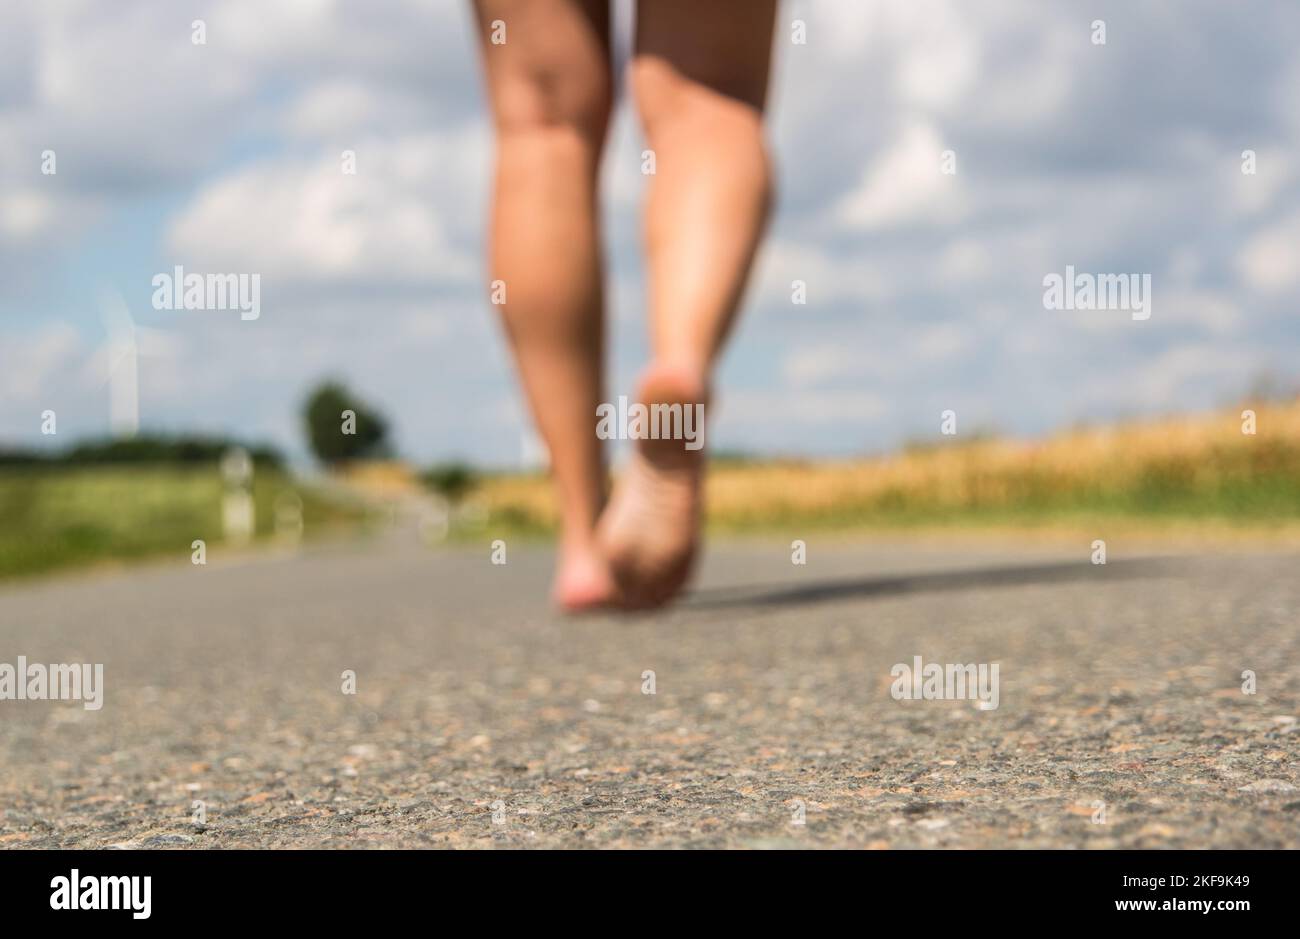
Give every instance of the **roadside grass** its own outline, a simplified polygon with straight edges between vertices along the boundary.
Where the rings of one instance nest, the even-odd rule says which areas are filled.
[[[1209,531],[1244,534],[1300,533],[1300,403],[1246,405],[1219,413],[1067,431],[1036,441],[942,438],[885,457],[823,462],[719,460],[710,469],[706,492],[707,526],[714,533],[788,533],[800,531],[955,530],[1095,531],[1102,522],[1149,533]],[[472,497],[482,503],[492,532],[535,534],[553,529],[557,513],[549,485],[539,474],[484,476]],[[1242,409],[1256,411],[1256,434],[1242,434]]]
[[[192,541],[202,538],[210,548],[222,543],[221,503],[224,488],[218,469],[155,465],[0,467],[0,578],[43,572],[66,567],[168,554],[189,558]],[[363,517],[361,510],[325,497],[280,471],[258,470],[253,489],[259,540],[273,534],[275,505],[288,492],[301,498],[305,537],[313,537],[327,531],[357,524]]]
[[[803,532],[988,534],[1003,533],[1103,537],[1120,532],[1133,536],[1247,539],[1276,536],[1300,541],[1300,401],[1241,406],[1218,413],[1063,432],[1037,441],[947,438],[910,446],[895,455],[839,461],[763,461],[733,457],[714,460],[706,483],[707,527],[714,534],[803,536]],[[188,557],[194,539],[221,546],[222,481],[216,466],[134,465],[0,466],[0,578],[161,555]],[[258,539],[272,538],[276,503],[288,492],[301,498],[305,538],[362,530],[376,519],[364,504],[404,498],[420,485],[406,466],[382,464],[360,465],[334,478],[328,492],[272,468],[257,471],[254,487]],[[451,474],[449,470],[422,481],[453,506],[452,540],[549,537],[555,530],[556,509],[550,484],[542,474]],[[1242,434],[1242,406],[1256,411],[1257,434]]]

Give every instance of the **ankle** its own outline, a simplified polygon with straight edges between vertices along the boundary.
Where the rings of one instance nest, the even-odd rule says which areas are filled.
[[[594,553],[598,550],[594,528],[585,524],[579,525],[562,525],[558,543],[559,550],[562,555],[584,555]]]

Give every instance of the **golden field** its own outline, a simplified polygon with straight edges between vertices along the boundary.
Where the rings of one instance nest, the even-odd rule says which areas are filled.
[[[1078,428],[1038,440],[944,438],[888,456],[836,461],[717,461],[707,479],[707,521],[714,531],[781,529],[793,524],[850,530],[871,527],[946,527],[1085,528],[1097,518],[1126,521],[1139,528],[1187,527],[1300,531],[1300,400],[1285,403],[1249,404],[1210,414],[1129,423],[1102,428]],[[548,482],[539,475],[499,475],[482,478],[471,497],[485,506],[491,522],[527,529],[546,530],[555,524],[555,505]],[[1243,433],[1243,410],[1255,412],[1256,433]]]

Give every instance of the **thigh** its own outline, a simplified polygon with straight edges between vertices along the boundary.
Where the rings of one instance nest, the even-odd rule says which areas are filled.
[[[492,110],[498,125],[505,129],[520,124],[602,123],[610,107],[609,0],[475,0],[474,6]]]
[[[635,52],[639,66],[648,65],[659,71],[669,70],[674,78],[700,85],[760,110],[764,107],[768,82],[777,0],[637,0]]]

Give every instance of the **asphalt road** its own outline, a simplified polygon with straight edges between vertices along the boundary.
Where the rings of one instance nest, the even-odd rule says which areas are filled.
[[[1130,558],[1114,543],[1108,565],[1092,566],[1087,544],[1070,551],[973,544],[957,547],[809,540],[807,565],[791,565],[788,542],[713,545],[697,592],[672,611],[632,619],[554,617],[544,603],[551,558],[542,549],[510,544],[505,565],[492,565],[489,547],[429,551],[402,534],[360,545],[335,545],[288,556],[159,566],[0,587],[0,662],[103,663],[104,707],[93,712],[74,701],[0,701],[0,847],[663,847],[1300,847],[1300,555],[1262,552],[1188,558]],[[973,700],[895,700],[891,669],[920,655],[925,663],[999,665],[999,707],[981,710]],[[1242,693],[1243,669],[1256,672],[1256,694]],[[356,672],[356,694],[343,694],[343,671]]]

